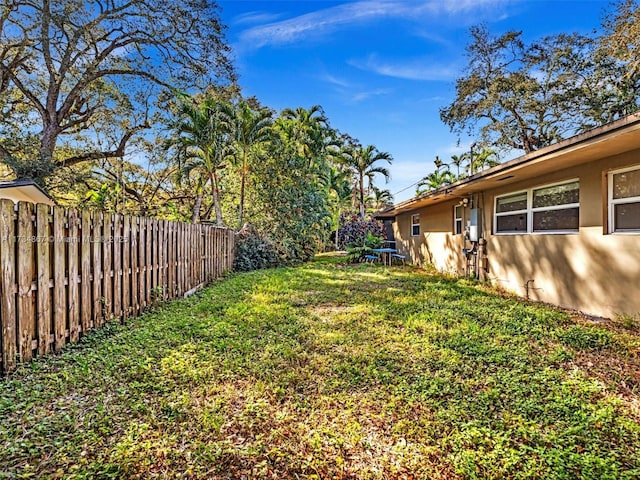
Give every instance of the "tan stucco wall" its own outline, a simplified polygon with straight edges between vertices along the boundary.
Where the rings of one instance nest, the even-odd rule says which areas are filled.
[[[409,215],[399,216],[394,224],[394,234],[400,253],[408,256],[412,263],[419,265],[430,264],[439,270],[457,274],[464,274],[465,262],[461,252],[464,247],[463,235],[453,235],[454,224],[453,209],[460,200],[452,200],[431,207],[418,210]],[[411,236],[411,216],[416,213],[420,213],[420,236],[415,237]]]
[[[487,251],[488,277],[494,284],[522,296],[527,296],[526,282],[532,280],[528,293],[530,298],[582,311],[594,315],[612,317],[619,313],[640,314],[640,234],[606,234],[606,173],[613,169],[640,164],[640,150],[629,153],[553,173],[485,192],[477,198],[483,209]],[[543,234],[493,235],[493,204],[495,196],[502,194],[565,180],[578,178],[580,182],[580,233],[568,234]],[[420,210],[422,227],[420,239],[405,240],[410,233],[410,213],[398,216],[395,226],[398,249],[405,249],[415,263],[430,263],[440,270],[463,272],[462,237],[453,235],[453,207],[458,201],[453,200]]]

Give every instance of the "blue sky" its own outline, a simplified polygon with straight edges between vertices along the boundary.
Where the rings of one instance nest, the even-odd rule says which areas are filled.
[[[262,103],[278,111],[284,108],[309,107],[318,103],[323,107],[333,127],[358,139],[364,145],[372,144],[394,156],[394,161],[390,168],[392,179],[387,185],[380,179],[377,183],[395,194],[395,200],[400,201],[415,195],[415,187],[409,187],[434,169],[433,162],[436,155],[445,160],[468,149],[469,139],[458,140],[440,120],[439,109],[449,104],[455,96],[455,80],[462,75],[466,63],[465,48],[469,40],[469,27],[483,23],[495,35],[511,30],[521,30],[526,42],[561,32],[577,32],[588,34],[599,27],[609,3],[605,1],[480,0],[340,1],[267,1],[221,0],[222,13],[244,94],[257,96]]]

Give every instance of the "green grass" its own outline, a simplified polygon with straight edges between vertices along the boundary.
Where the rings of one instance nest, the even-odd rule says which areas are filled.
[[[22,366],[0,385],[0,478],[315,478],[320,479],[463,478],[628,479],[640,477],[640,340],[636,331],[619,323],[593,323],[554,309],[495,294],[472,282],[443,277],[409,267],[349,266],[327,257],[303,266],[234,275],[188,299],[171,303],[121,325],[110,325],[63,352]]]

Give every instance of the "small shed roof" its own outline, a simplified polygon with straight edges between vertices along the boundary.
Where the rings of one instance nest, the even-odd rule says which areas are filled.
[[[54,205],[55,203],[52,198],[33,181],[31,180],[16,180],[12,181],[0,181],[0,198],[4,198],[13,200],[16,203],[20,201],[25,201],[35,203],[42,203],[50,205]]]

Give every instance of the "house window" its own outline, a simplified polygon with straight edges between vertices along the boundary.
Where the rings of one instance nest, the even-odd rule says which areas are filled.
[[[568,182],[550,185],[496,197],[495,204],[495,232],[504,234],[525,233],[566,233],[577,232],[579,228],[579,180],[573,180]]]
[[[640,167],[636,166],[611,172],[608,176],[609,218],[609,231],[613,233],[636,232],[640,231]]]
[[[463,233],[463,214],[464,210],[462,205],[456,205],[454,208],[454,234],[458,235]]]
[[[496,233],[527,233],[528,223],[528,192],[518,192],[518,193],[506,195],[500,197],[496,197],[495,212],[495,223]]]
[[[579,183],[577,180],[572,182],[535,189],[532,192],[532,232],[577,232],[579,228]]]
[[[411,216],[411,235],[414,236],[419,236],[420,234],[420,216],[419,214],[415,214]]]

